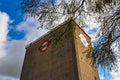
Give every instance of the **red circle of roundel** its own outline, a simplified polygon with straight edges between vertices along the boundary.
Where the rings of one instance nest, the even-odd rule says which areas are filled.
[[[50,44],[50,41],[48,40],[44,40],[46,41],[42,42],[39,48],[40,52],[45,52],[48,48]]]

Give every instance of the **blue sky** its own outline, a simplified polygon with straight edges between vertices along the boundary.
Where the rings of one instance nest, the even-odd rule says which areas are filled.
[[[19,80],[19,78],[22,66],[25,53],[25,46],[36,39],[42,35],[47,32],[47,30],[41,29],[38,30],[37,28],[39,25],[39,23],[34,18],[30,17],[25,20],[24,20],[25,18],[23,13],[21,13],[20,5],[21,5],[22,0],[0,0],[0,38],[1,36],[0,45],[0,76],[0,80]],[[92,38],[94,38],[94,34],[96,33],[97,29],[96,24],[92,23],[88,24],[86,24],[86,29],[85,29]],[[103,73],[101,69],[99,69],[100,74],[101,76],[101,80],[109,80],[111,79],[111,76],[109,74],[105,73],[107,77],[106,77],[103,79],[102,78],[104,77],[102,73]],[[116,76],[118,75],[113,72],[111,73]],[[115,78],[111,80],[115,80],[117,78]],[[88,26],[93,26],[92,28]]]
[[[20,5],[22,1],[23,0],[0,0],[0,39],[1,37],[0,42],[0,80],[19,80],[20,75],[23,62],[25,53],[25,46],[36,39],[48,31],[46,30],[40,29],[38,30],[37,28],[39,24],[35,19],[30,17],[25,20],[24,14],[22,12],[21,14]],[[30,35],[32,36],[29,36]]]
[[[9,14],[9,16],[12,22],[12,20],[14,21],[10,24],[9,25],[13,27],[9,27],[10,31],[9,31],[8,35],[10,38],[18,40],[23,38],[25,34],[24,32],[19,32],[14,29],[16,25],[20,23],[22,21],[23,21],[24,16],[21,12],[20,6],[21,8],[20,3],[23,1],[21,0],[0,0],[0,11],[3,12],[7,12],[5,13]]]

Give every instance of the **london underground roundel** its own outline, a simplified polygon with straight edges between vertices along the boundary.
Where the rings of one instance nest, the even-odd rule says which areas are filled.
[[[86,48],[88,45],[88,43],[84,35],[82,34],[79,35],[79,36],[81,40],[81,41],[85,46]]]
[[[41,52],[45,52],[48,48],[50,44],[50,41],[48,40],[46,40],[42,42],[39,48],[40,53]]]

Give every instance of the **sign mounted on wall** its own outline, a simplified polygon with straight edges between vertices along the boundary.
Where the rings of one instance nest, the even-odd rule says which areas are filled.
[[[79,36],[81,40],[81,41],[85,46],[86,48],[88,45],[88,43],[84,35],[82,34],[79,35]]]
[[[45,52],[48,48],[50,44],[50,41],[48,40],[46,40],[42,42],[39,48],[40,52]]]

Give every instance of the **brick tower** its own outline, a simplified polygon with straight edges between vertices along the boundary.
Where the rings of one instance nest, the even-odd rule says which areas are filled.
[[[91,46],[90,37],[85,33],[83,29],[80,28],[79,25],[76,24],[74,20],[69,20],[64,23],[60,25],[43,36],[27,46],[26,49],[26,53],[22,71],[20,80],[100,80],[99,77],[96,65],[93,66],[90,64],[92,57],[90,58],[86,57],[87,54],[92,54],[86,51],[90,48],[91,48]]]

